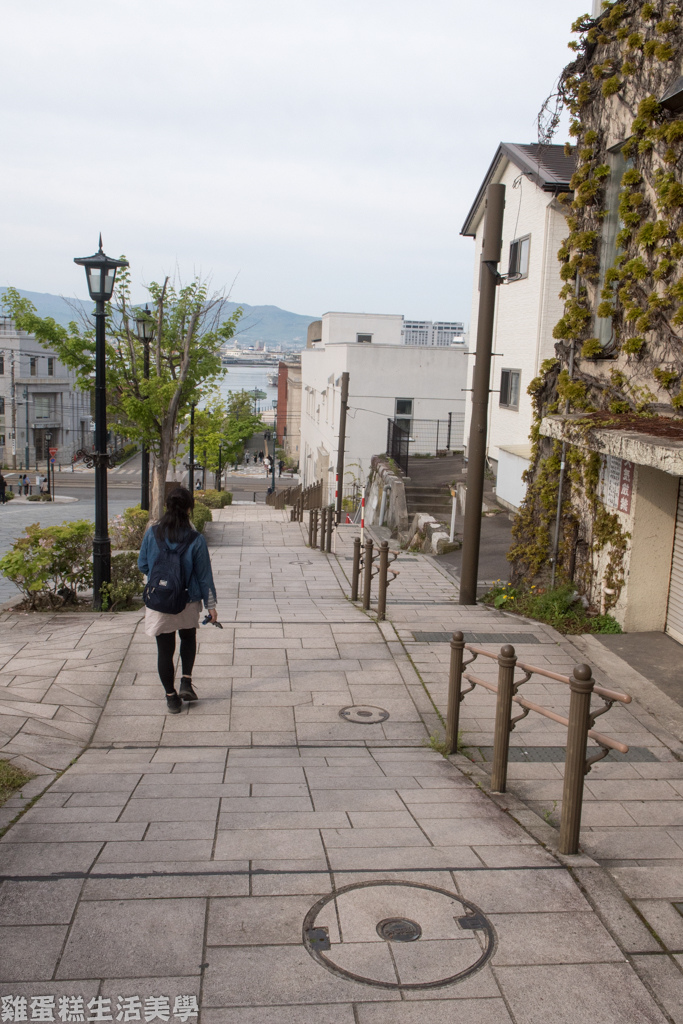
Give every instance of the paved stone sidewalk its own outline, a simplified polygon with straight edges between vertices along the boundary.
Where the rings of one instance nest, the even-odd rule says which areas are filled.
[[[681,1020],[676,960],[645,944],[651,934],[616,888],[610,890],[621,933],[582,878],[588,872],[604,882],[605,870],[589,857],[562,864],[525,825],[513,796],[506,814],[467,773],[481,770],[461,758],[454,765],[425,745],[437,715],[413,664],[415,653],[401,631],[454,620],[453,585],[426,559],[406,560],[390,612],[397,623],[376,624],[343,596],[344,538],[339,537],[339,560],[306,549],[301,527],[262,505],[224,509],[209,530],[224,630],[202,626],[195,680],[202,701],[179,716],[167,716],[154,669],[155,650],[135,616],[87,617],[77,637],[75,625],[61,673],[75,648],[108,656],[111,690],[88,749],[0,839],[0,988],[7,1020],[49,1020],[51,997],[59,1018],[60,997],[83,997],[86,1020],[192,1020],[194,997],[209,1024],[412,1024],[428,1015],[435,1023],[520,1024]],[[347,705],[390,712],[382,721],[343,721],[338,712]],[[58,625],[40,617],[39,633],[16,635],[30,653]],[[634,919],[641,927],[642,946],[623,939]],[[113,630],[101,645],[87,646],[105,624]],[[78,1005],[62,1005],[65,1024],[77,1020]],[[408,566],[422,590],[415,606]],[[19,628],[20,616],[6,616],[1,628]],[[432,666],[444,665],[436,644]],[[639,960],[656,965],[649,975]]]

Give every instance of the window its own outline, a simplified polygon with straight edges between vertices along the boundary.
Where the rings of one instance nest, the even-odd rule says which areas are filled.
[[[2,396],[0,396],[0,415],[4,415],[5,413],[5,398]]]
[[[34,411],[35,419],[48,419],[51,417],[52,409],[52,396],[46,395],[34,395]]]
[[[362,334],[358,333],[357,336],[357,343],[372,343],[372,334]]]
[[[37,376],[37,369],[38,357],[30,357],[30,376]]]
[[[600,252],[600,265],[598,287],[598,295],[603,291],[607,269],[613,266],[617,253],[617,234],[624,226],[619,213],[619,201],[622,178],[625,172],[633,166],[633,161],[624,157],[621,151],[622,142],[617,147],[607,154],[607,162],[610,167],[610,176],[606,191],[605,202],[607,214],[602,224],[602,234]],[[611,317],[595,318],[595,332],[603,348],[608,347],[613,340],[613,326]]]
[[[518,409],[519,405],[520,381],[521,374],[519,370],[503,369],[501,372],[501,381],[499,402],[500,406],[512,409]]]
[[[509,278],[519,279],[528,277],[530,239],[530,235],[527,235],[512,241],[510,245],[508,274]]]
[[[394,421],[398,427],[408,433],[411,432],[413,404],[413,399],[397,398],[395,401],[395,412]]]
[[[54,365],[55,361],[54,357],[47,357],[47,376],[54,376]]]
[[[4,354],[0,354],[0,375],[4,375],[5,370],[4,369]]]
[[[1,433],[0,434],[0,447],[4,447],[6,444],[5,434]]]

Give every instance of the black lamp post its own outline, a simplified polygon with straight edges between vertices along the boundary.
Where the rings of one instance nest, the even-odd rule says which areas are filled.
[[[195,484],[194,474],[195,470],[194,449],[194,430],[195,404],[193,401],[190,406],[190,436],[189,459],[189,491],[194,494]]]
[[[144,356],[143,367],[143,376],[145,380],[149,380],[150,364],[150,344],[153,339],[156,327],[156,323],[153,319],[148,305],[146,305],[144,311],[140,311],[136,319],[136,326],[138,337],[143,345]],[[149,485],[149,449],[143,441],[141,452],[141,508],[148,511],[150,506]]]
[[[89,294],[95,305],[96,342],[95,365],[95,453],[78,452],[77,457],[85,458],[86,464],[95,465],[95,532],[93,544],[93,608],[101,611],[102,598],[101,591],[103,583],[109,583],[111,578],[111,547],[108,530],[107,485],[107,469],[113,464],[107,451],[106,393],[105,303],[111,299],[117,268],[129,266],[127,261],[110,259],[103,253],[101,234],[98,252],[92,256],[74,259],[75,263],[85,267]]]
[[[271,457],[272,478],[272,482],[270,490],[271,494],[275,492],[275,442],[276,436],[274,430],[271,436],[271,433],[268,429],[264,433],[264,438],[267,443],[272,439],[273,443],[273,449]]]
[[[222,443],[219,443],[218,450],[218,470],[216,480],[216,489],[220,492],[222,489]]]

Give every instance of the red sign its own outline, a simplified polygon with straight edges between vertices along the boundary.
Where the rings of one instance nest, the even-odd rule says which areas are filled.
[[[58,448],[54,447],[55,448],[50,447],[52,448],[49,448],[49,453],[51,456],[55,456],[58,452]]]

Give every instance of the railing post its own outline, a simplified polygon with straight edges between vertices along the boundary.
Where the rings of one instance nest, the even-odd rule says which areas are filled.
[[[511,645],[504,645],[501,649],[498,658],[499,671],[498,675],[494,741],[493,765],[491,783],[492,791],[502,793],[506,791],[507,767],[509,745],[511,708],[514,691],[514,675],[516,663],[516,657],[514,649]]]
[[[389,546],[387,540],[381,542],[379,552],[378,602],[378,620],[384,620],[386,611],[387,571],[388,573],[389,551]]]
[[[312,548],[313,546],[313,538],[314,516],[314,510],[310,509],[309,512],[308,537],[308,546]]]
[[[373,564],[373,541],[369,539],[365,542],[364,551],[364,565],[363,588],[363,610],[370,610],[371,594],[371,587]]]
[[[453,633],[450,645],[451,651],[449,675],[446,732],[446,753],[452,754],[457,752],[461,695],[463,658],[465,644],[463,632],[457,631]]]
[[[570,687],[571,691],[564,779],[559,851],[563,854],[574,854],[578,853],[581,820],[584,780],[586,769],[586,752],[589,724],[591,697],[595,681],[588,665],[580,664],[574,668],[573,674],[570,678]]]
[[[327,515],[328,511],[326,505],[320,509],[320,540],[319,547],[321,551],[324,551],[326,538],[327,526]]]
[[[335,510],[334,505],[330,505],[328,509],[327,528],[325,549],[327,553],[331,553],[332,547],[332,533],[335,515]]]
[[[318,526],[318,518],[319,510],[315,508],[311,510],[311,514],[313,518],[313,524],[312,541],[311,548],[317,548]]]
[[[352,569],[351,592],[351,600],[355,602],[358,598],[360,570],[361,552],[361,545],[360,536],[355,536],[353,544],[353,556]]]

